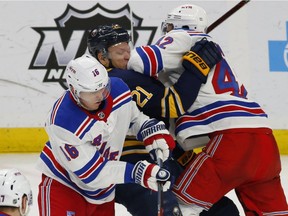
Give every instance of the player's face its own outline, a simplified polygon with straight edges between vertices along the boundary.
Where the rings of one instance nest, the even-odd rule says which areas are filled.
[[[173,30],[174,29],[174,25],[171,23],[167,23],[167,31],[166,29],[167,33]]]
[[[79,99],[82,106],[86,109],[90,111],[94,111],[98,109],[104,99],[106,98],[105,95],[107,95],[106,90],[105,88],[95,92],[80,92],[80,96]]]
[[[108,56],[111,61],[112,65],[116,68],[125,69],[127,69],[127,65],[130,57],[130,47],[128,43],[124,42],[115,45],[108,48]]]
[[[164,35],[174,29],[174,25],[171,23],[169,23],[163,22],[161,26],[162,35]]]

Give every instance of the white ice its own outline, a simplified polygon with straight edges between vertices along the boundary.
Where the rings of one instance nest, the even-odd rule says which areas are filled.
[[[38,186],[40,179],[40,172],[35,169],[35,163],[39,156],[39,153],[21,153],[17,154],[0,154],[0,169],[5,168],[17,168],[27,177],[30,182],[32,187],[33,196],[33,205],[30,211],[29,215],[34,216],[38,216],[37,200]],[[288,199],[288,156],[281,155],[282,167],[281,178],[286,197]],[[234,201],[238,208],[240,212],[240,216],[244,216],[243,210],[233,191],[232,191],[227,194],[228,198],[229,197]],[[126,210],[123,206],[116,204],[116,216],[132,216]]]

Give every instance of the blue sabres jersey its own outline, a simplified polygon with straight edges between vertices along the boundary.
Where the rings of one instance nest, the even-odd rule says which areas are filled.
[[[125,70],[114,68],[109,70],[108,75],[111,77],[118,77],[122,79],[129,87],[131,91],[132,97],[141,111],[142,111],[148,116],[163,120],[163,119],[176,118],[184,114],[187,109],[192,105],[191,100],[188,100],[193,96],[193,92],[183,91],[193,84],[196,86],[201,86],[201,81],[191,72],[184,72],[178,80],[173,86],[167,87],[158,80],[154,78],[138,73],[132,70]],[[194,97],[196,97],[195,93]]]

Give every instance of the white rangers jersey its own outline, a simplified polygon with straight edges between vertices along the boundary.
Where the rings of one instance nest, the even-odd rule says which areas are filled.
[[[184,115],[177,119],[175,131],[177,140],[182,146],[193,145],[188,138],[208,134],[212,132],[236,128],[248,128],[269,127],[266,113],[261,108],[256,102],[247,99],[247,92],[243,84],[240,82],[223,54],[223,59],[217,65],[212,68],[208,75],[207,83],[201,86],[198,96],[192,105]],[[182,30],[173,30],[158,40],[157,45],[144,46],[135,48],[131,54],[131,58],[128,65],[130,68],[150,76],[156,76],[159,72],[159,79],[166,85],[170,85],[176,81],[179,73],[183,72],[182,61],[182,57],[185,52],[189,51],[192,46],[199,40],[205,37],[209,40],[212,38],[206,34]]]
[[[148,117],[139,111],[134,101],[131,100],[131,93],[127,85],[120,78],[111,78],[111,91],[110,95],[105,101],[102,108],[98,111],[93,113],[87,111],[77,105],[69,91],[66,91],[64,95],[55,102],[45,126],[46,131],[49,136],[49,140],[42,151],[38,165],[41,172],[80,193],[88,202],[99,204],[113,200],[115,184],[120,183],[124,183],[128,178],[125,174],[127,162],[118,161],[121,155],[124,141],[127,134],[132,135],[139,135],[140,129],[144,122],[150,122]]]

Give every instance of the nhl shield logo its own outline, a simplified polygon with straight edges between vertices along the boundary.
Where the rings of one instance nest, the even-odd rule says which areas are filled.
[[[87,10],[83,11],[74,8],[68,4],[63,14],[55,19],[56,27],[33,27],[34,30],[39,33],[41,37],[30,64],[29,69],[42,69],[47,71],[43,79],[43,82],[57,82],[65,89],[67,88],[65,80],[63,76],[64,74],[65,68],[69,61],[84,54],[87,50],[87,44],[86,40],[87,36],[87,31],[92,29],[99,25],[114,24],[119,24],[128,31],[133,36],[132,40],[135,45],[141,38],[144,43],[145,44],[151,44],[157,29],[157,27],[149,26],[141,26],[143,19],[133,13],[131,13],[129,4],[127,4],[123,7],[117,10],[110,10],[101,6],[98,2],[95,6]],[[142,35],[148,35],[148,38],[142,38]],[[143,31],[147,32],[145,34],[138,34]],[[131,29],[133,29],[133,35],[131,33]]]

